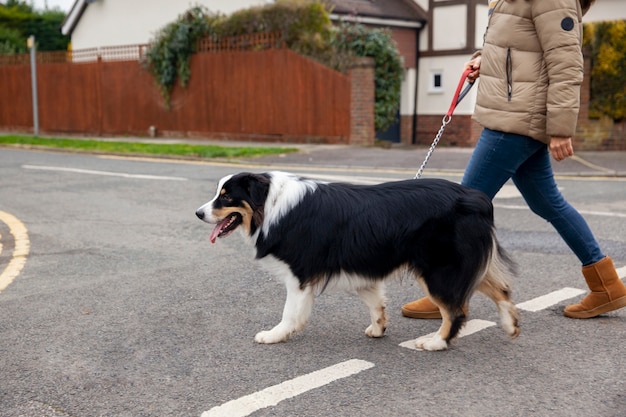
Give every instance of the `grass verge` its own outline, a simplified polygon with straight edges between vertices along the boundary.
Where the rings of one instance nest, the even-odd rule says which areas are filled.
[[[297,152],[297,148],[268,147],[256,147],[238,146],[228,147],[215,145],[175,144],[117,141],[102,141],[86,139],[46,138],[22,135],[0,135],[0,145],[8,145],[54,149],[63,149],[75,151],[104,153],[161,156],[201,158],[223,158],[254,157],[277,154]]]

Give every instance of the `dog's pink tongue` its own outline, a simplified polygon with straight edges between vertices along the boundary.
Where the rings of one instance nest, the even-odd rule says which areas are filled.
[[[217,224],[213,230],[210,236],[210,239],[211,243],[215,243],[216,239],[217,238],[224,227],[228,222],[228,217]]]

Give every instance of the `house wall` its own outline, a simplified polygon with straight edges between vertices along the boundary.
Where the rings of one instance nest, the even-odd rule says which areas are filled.
[[[421,56],[418,65],[417,125],[415,143],[421,145],[430,145],[442,124],[442,119],[450,107],[454,93],[460,81],[464,65],[469,59],[474,51],[482,46],[484,33],[487,25],[488,15],[488,0],[457,1],[453,0],[415,0],[419,5],[429,12],[432,28],[427,27],[421,34],[419,47]],[[455,109],[453,116],[454,122],[449,124],[442,139],[442,143],[460,146],[472,146],[478,137],[479,129],[471,119],[474,107],[477,89],[473,88]],[[434,89],[433,78],[436,73],[441,77],[441,87]]]
[[[438,7],[433,10],[433,22],[441,22],[441,24],[433,25],[432,32],[432,48],[434,51],[462,49],[466,47],[468,42],[467,35],[467,13],[468,5],[464,4],[459,4],[445,7]],[[450,22],[447,24],[443,24],[445,22]]]
[[[417,122],[415,140],[415,144],[430,144],[441,125],[441,119],[448,110],[455,90],[459,82],[464,64],[475,50],[481,46],[487,19],[487,0],[471,0],[467,1],[447,0],[413,0],[430,15],[429,23],[420,34],[419,50],[420,58],[417,67]],[[461,102],[455,112],[456,119],[471,114],[476,91],[471,91],[469,95]],[[435,74],[440,75],[441,85],[435,90],[433,83]],[[408,126],[408,121],[404,121],[403,126]]]
[[[97,0],[87,6],[71,37],[72,49],[81,49],[98,47],[148,43],[153,38],[160,28],[173,21],[180,15],[191,7],[197,5],[206,6],[210,11],[227,14],[239,9],[265,4],[267,0],[198,0],[192,1],[150,0]]]

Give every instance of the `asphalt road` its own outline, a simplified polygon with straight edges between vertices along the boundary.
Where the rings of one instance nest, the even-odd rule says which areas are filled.
[[[617,417],[626,415],[626,310],[589,320],[573,320],[562,317],[563,306],[577,299],[585,287],[577,260],[547,223],[533,215],[513,188],[507,186],[495,200],[498,236],[519,264],[521,273],[514,285],[514,300],[521,305],[521,337],[511,341],[497,325],[497,309],[482,295],[471,300],[471,317],[476,331],[459,339],[446,352],[419,352],[400,345],[437,329],[439,322],[401,318],[400,305],[422,295],[417,284],[408,280],[388,283],[390,325],[384,338],[373,340],[362,334],[369,322],[367,310],[355,294],[325,293],[317,299],[309,326],[287,343],[260,346],[252,340],[256,332],[274,326],[280,319],[285,294],[282,284],[252,260],[252,251],[237,234],[210,245],[210,227],[194,218],[194,210],[213,196],[218,178],[231,172],[262,169],[256,166],[128,159],[0,149],[0,285],[6,284],[0,292],[0,416],[231,416],[235,415],[272,416],[573,416]],[[586,177],[558,181],[567,199],[585,215],[606,253],[612,256],[623,277],[626,273],[626,178]],[[320,169],[312,166],[301,168],[303,174],[329,179],[373,182],[403,178],[402,173],[383,170]],[[430,170],[424,176],[444,175]]]

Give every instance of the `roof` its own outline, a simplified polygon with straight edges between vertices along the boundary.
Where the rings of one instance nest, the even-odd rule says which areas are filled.
[[[88,4],[93,2],[95,0],[76,0],[73,5],[69,12],[62,23],[61,27],[61,31],[63,35],[71,35],[82,15]]]
[[[383,19],[390,19],[402,21],[408,21],[425,23],[428,18],[427,13],[418,5],[412,0],[327,0],[327,2],[333,6],[332,13],[339,15],[353,15],[357,17],[361,17]]]

